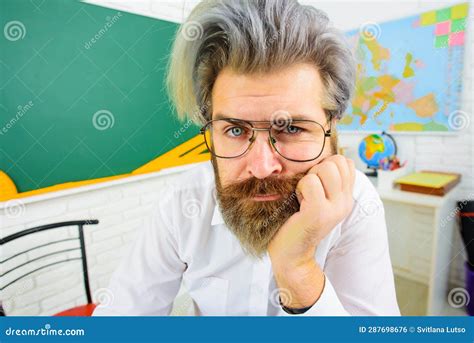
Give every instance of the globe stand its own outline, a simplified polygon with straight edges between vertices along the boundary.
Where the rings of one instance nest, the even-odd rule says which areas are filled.
[[[378,175],[377,169],[373,167],[367,166],[367,168],[368,170],[364,172],[366,176],[371,177],[377,177]]]

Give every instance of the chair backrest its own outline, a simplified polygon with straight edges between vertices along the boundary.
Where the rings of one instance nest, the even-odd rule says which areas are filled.
[[[87,225],[95,225],[100,222],[94,219],[92,220],[83,220],[62,222],[44,225],[32,228],[26,229],[0,239],[0,247],[20,238],[24,238],[30,235],[48,230],[71,227],[76,225],[78,232],[78,237],[60,239],[41,244],[16,253],[4,259],[0,255],[0,267],[7,261],[13,260],[18,257],[29,252],[46,246],[53,251],[34,258],[26,260],[28,262],[21,263],[5,271],[1,268],[2,273],[0,275],[1,279],[13,271],[24,267],[31,263],[41,263],[44,258],[68,252],[80,250],[80,257],[67,258],[51,263],[47,263],[27,272],[12,280],[5,285],[0,285],[0,291],[2,291],[25,277],[38,271],[54,265],[78,260],[82,261],[82,267],[85,293],[87,298],[88,304],[92,304],[92,300],[89,281],[86,251],[83,228]],[[74,248],[58,250],[54,252],[55,247],[58,243],[75,240],[79,241],[79,246]]]

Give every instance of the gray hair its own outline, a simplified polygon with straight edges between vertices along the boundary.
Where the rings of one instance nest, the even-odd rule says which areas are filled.
[[[323,12],[313,7],[300,5],[296,0],[205,0],[197,5],[177,33],[168,67],[167,84],[170,97],[174,104],[179,118],[183,120],[187,118],[199,125],[210,119],[212,88],[219,72],[225,67],[229,67],[236,72],[246,74],[272,72],[295,63],[310,63],[318,69],[324,86],[322,105],[328,119],[340,119],[349,103],[354,88],[355,70],[352,54],[341,33],[330,25],[328,18]]]

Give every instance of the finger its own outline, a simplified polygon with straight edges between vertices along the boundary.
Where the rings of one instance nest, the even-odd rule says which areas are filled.
[[[344,192],[349,190],[351,181],[350,178],[350,173],[349,166],[347,161],[348,159],[341,155],[335,155],[329,160],[336,164],[337,167],[341,176],[341,183],[342,191]]]
[[[348,166],[350,175],[350,193],[352,194],[354,188],[355,180],[355,164],[353,160],[351,159],[347,159]]]
[[[298,203],[301,205],[303,198],[303,196],[300,190],[298,190],[298,185],[296,189],[295,188],[295,193],[297,197]]]
[[[319,170],[318,168],[317,174],[323,186],[325,193],[325,197],[329,200],[334,200],[342,191],[341,181],[341,177],[338,169],[335,163],[331,161],[328,161],[323,164],[321,164]]]
[[[325,199],[325,194],[323,186],[319,177],[315,174],[307,174],[298,182],[296,192],[300,194],[302,198],[300,202],[300,205],[303,199],[312,203]]]

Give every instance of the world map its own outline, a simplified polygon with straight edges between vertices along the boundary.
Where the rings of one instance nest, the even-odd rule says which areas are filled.
[[[374,23],[366,23],[358,30],[347,33],[357,63],[355,92],[351,104],[338,125],[340,131],[454,131],[458,129],[458,116],[463,114],[460,110],[462,85],[462,75],[466,20],[468,13],[468,4],[464,3],[450,7],[380,24]]]

